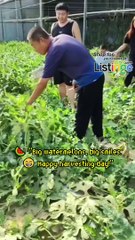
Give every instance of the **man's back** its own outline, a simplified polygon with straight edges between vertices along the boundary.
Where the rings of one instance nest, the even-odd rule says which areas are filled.
[[[59,71],[63,72],[68,76],[73,79],[78,79],[85,76],[85,77],[89,76],[89,80],[93,81],[93,80],[98,78],[101,74],[102,73],[98,73],[94,72],[94,68],[95,62],[94,58],[90,55],[88,50],[85,47],[85,46],[78,41],[74,39],[75,38],[63,34],[53,38],[52,43],[48,52],[46,59],[45,78],[53,76],[53,75],[57,68]]]
[[[61,70],[66,71],[66,73],[68,76],[70,71],[70,77],[73,79],[78,77],[83,74],[82,73],[87,71],[90,67],[90,61],[93,62],[94,62],[94,60],[90,55],[88,51],[84,46],[83,44],[76,40],[72,37],[71,37],[64,34],[58,36],[53,39],[52,48],[50,51],[54,50],[57,48],[59,48],[57,59],[58,60],[61,54],[63,57],[58,68]],[[70,61],[70,65],[69,63]],[[79,65],[79,69],[78,67]]]

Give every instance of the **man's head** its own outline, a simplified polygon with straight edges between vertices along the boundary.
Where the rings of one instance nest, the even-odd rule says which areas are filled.
[[[107,50],[107,45],[106,44],[102,44],[101,46],[100,44],[100,52],[103,56],[106,52]]]
[[[46,54],[49,48],[51,42],[51,38],[49,34],[49,33],[42,28],[38,26],[37,26],[35,27],[34,27],[28,32],[27,39],[31,44],[32,46],[36,51],[37,52],[42,55]]]
[[[59,22],[61,23],[65,23],[67,21],[69,12],[69,8],[68,8],[67,4],[63,3],[58,3],[60,4],[57,4],[55,8],[56,16]]]

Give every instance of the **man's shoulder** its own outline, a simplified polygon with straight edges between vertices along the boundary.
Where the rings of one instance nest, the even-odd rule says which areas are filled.
[[[76,21],[70,18],[68,18],[68,22],[71,23],[75,22]]]
[[[57,36],[53,38],[53,42],[56,43],[61,42],[59,41],[63,41],[64,44],[64,39],[66,41],[68,39],[72,39],[72,37],[66,34],[60,34],[58,35]]]
[[[51,26],[51,28],[53,28],[57,26],[58,25],[58,21],[54,22],[53,22]]]
[[[49,56],[55,52],[57,51],[61,52],[63,48],[62,46],[62,42],[60,36],[59,38],[59,34],[58,36],[54,37],[52,41],[52,43],[47,54],[47,56]]]

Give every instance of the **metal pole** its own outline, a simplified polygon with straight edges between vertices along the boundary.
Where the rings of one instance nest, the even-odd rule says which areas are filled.
[[[22,4],[22,0],[19,0],[20,5],[20,9],[21,19],[23,18],[23,13]],[[22,29],[23,41],[24,39],[24,23],[22,21]]]
[[[123,0],[123,9],[125,9],[126,4],[126,0]]]
[[[125,8],[126,4],[126,0],[123,0],[123,11]],[[122,14],[123,18],[124,16],[124,11]]]
[[[96,16],[105,15],[109,16],[107,15],[111,16],[108,14],[117,13],[123,13],[123,12],[127,14],[127,13],[130,14],[134,14],[135,16],[135,9],[127,9],[117,10],[118,9],[114,10],[101,11],[91,12],[87,12],[87,16]],[[18,19],[18,23],[25,22],[32,22],[32,23],[36,21],[38,22],[39,20],[39,18],[27,18],[23,19]],[[77,14],[70,14],[69,17],[76,18],[80,18],[78,17],[82,18],[84,15],[84,13],[79,13]],[[15,23],[17,22],[16,19],[6,19],[8,20],[4,20],[1,22],[6,23]],[[52,20],[56,20],[56,16],[52,16],[54,17],[44,17],[41,19],[47,21]]]
[[[1,21],[1,25],[2,35],[2,41],[4,41],[4,26],[3,21],[2,10],[0,10]]]
[[[39,6],[40,4],[39,8],[40,6],[39,12],[40,10],[40,26],[43,27],[43,21],[42,23],[43,14],[42,1],[43,0],[39,0]]]
[[[19,31],[18,18],[18,12],[17,5],[17,1],[15,0],[15,4],[16,18],[16,24],[17,36],[17,40],[19,40]]]
[[[84,8],[83,21],[83,42],[85,45],[86,31],[86,26],[87,12],[87,0],[84,0]]]

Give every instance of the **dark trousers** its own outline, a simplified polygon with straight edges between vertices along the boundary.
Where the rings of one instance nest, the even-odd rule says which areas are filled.
[[[133,64],[133,71],[128,73],[126,77],[124,82],[126,87],[127,87],[131,84],[132,80],[132,79],[135,75],[135,64]]]
[[[103,116],[102,112],[103,110],[103,91],[104,79],[104,75],[102,75],[97,81],[87,86],[80,89],[78,93],[78,103],[76,117],[75,126],[75,130],[77,135],[79,139],[81,139],[85,136],[89,123],[90,119],[92,123],[92,128],[94,133],[97,138],[103,137],[103,126],[102,128]]]
[[[63,73],[59,71],[56,71],[54,75],[54,84],[57,85],[55,84],[60,84],[64,83],[69,86],[72,86],[72,79],[68,77],[68,76]]]

